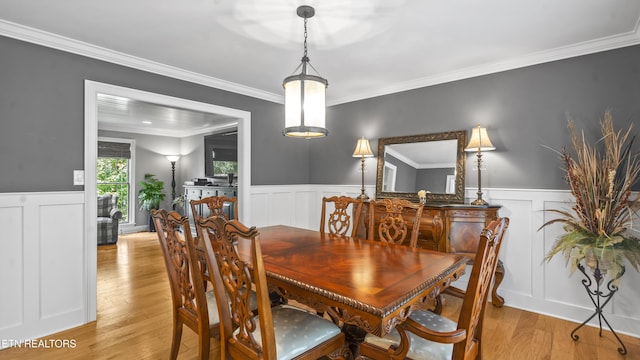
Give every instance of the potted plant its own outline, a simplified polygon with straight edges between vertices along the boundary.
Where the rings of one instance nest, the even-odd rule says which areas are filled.
[[[149,231],[155,231],[155,227],[151,218],[151,214],[150,213],[152,209],[159,209],[161,202],[165,199],[164,186],[164,182],[155,178],[155,175],[147,173],[144,177],[144,180],[140,182],[141,189],[139,190],[138,197],[141,210],[146,210],[149,214]]]
[[[564,224],[564,232],[555,242],[545,258],[549,262],[557,253],[563,253],[572,274],[577,268],[586,277],[581,282],[595,307],[594,313],[571,332],[572,339],[576,341],[580,338],[576,332],[597,315],[601,335],[603,320],[620,344],[618,352],[623,355],[627,353],[626,347],[604,316],[603,309],[618,290],[619,281],[625,270],[625,261],[629,263],[638,271],[640,262],[640,239],[632,235],[632,221],[640,206],[640,200],[637,194],[632,194],[632,188],[638,181],[640,174],[640,162],[639,155],[631,151],[635,136],[631,136],[632,125],[625,131],[615,131],[611,113],[607,111],[600,125],[602,138],[593,145],[589,144],[585,139],[584,132],[579,136],[571,119],[568,125],[575,156],[564,147],[560,153],[565,169],[567,182],[575,201],[571,211],[558,209],[548,210],[561,216],[543,224],[541,228],[556,223]],[[610,277],[605,287],[600,285],[606,276]],[[585,270],[585,266],[591,270],[591,277]]]
[[[563,223],[565,232],[555,242],[545,258],[548,262],[558,253],[563,253],[572,274],[582,263],[593,271],[597,269],[601,276],[607,275],[616,285],[625,270],[625,258],[638,272],[640,261],[640,240],[631,234],[633,217],[640,208],[640,200],[637,195],[632,193],[632,187],[638,182],[640,175],[640,158],[631,150],[635,136],[631,136],[632,125],[625,131],[615,131],[611,113],[607,110],[601,123],[601,139],[593,145],[585,141],[584,132],[578,136],[573,120],[569,120],[568,126],[575,157],[564,147],[559,154],[565,166],[566,180],[575,201],[571,211],[558,209],[548,210],[561,216],[543,224],[541,228],[556,223]]]

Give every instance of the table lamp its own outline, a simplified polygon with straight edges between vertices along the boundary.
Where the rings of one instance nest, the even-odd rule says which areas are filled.
[[[357,197],[360,199],[367,200],[368,198],[365,191],[364,182],[365,162],[365,158],[374,156],[369,144],[369,142],[366,138],[362,137],[361,139],[358,139],[356,147],[353,154],[353,157],[361,157],[361,171],[362,175],[361,190],[361,194]]]
[[[465,149],[468,152],[477,151],[478,184],[477,199],[471,202],[472,205],[489,205],[483,198],[482,200],[481,179],[482,151],[488,151],[495,150],[495,148],[491,142],[487,134],[486,128],[482,128],[479,123],[477,127],[473,128],[469,143]]]

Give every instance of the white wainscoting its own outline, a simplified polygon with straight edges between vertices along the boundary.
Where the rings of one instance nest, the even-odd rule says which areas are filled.
[[[0,227],[4,231],[0,243],[0,270],[2,291],[0,291],[0,340],[21,340],[32,339],[82,324],[87,322],[87,269],[85,264],[86,250],[84,239],[84,192],[54,192],[52,193],[12,193],[0,194]]]
[[[14,193],[0,194],[0,226],[3,230],[0,249],[0,339],[17,340],[32,339],[83,324],[94,319],[91,301],[90,277],[96,273],[86,265],[96,254],[95,242],[84,241],[85,205],[84,192],[55,192],[51,193]],[[505,297],[506,305],[566,319],[580,323],[592,314],[592,305],[580,283],[582,274],[570,275],[560,255],[548,263],[543,261],[545,254],[562,230],[559,226],[537,230],[550,215],[542,210],[563,207],[569,208],[570,195],[567,191],[500,189],[484,189],[486,200],[501,205],[500,215],[509,217],[511,222],[501,256],[505,266],[505,278],[498,292]],[[312,229],[318,229],[322,197],[337,195],[357,196],[360,192],[360,186],[336,185],[282,185],[278,186],[252,186],[250,194],[250,225],[261,226],[283,224]],[[640,337],[640,312],[636,303],[640,296],[640,274],[629,266],[621,282],[621,289],[605,309],[605,315],[617,332]],[[475,189],[467,189],[467,198],[475,199]],[[373,186],[367,188],[368,195],[375,192]]]
[[[571,194],[566,190],[499,189],[484,189],[484,198],[494,204],[502,205],[499,214],[510,218],[510,227],[500,255],[505,267],[505,278],[498,291],[505,299],[505,305],[582,323],[593,313],[593,306],[581,284],[582,274],[577,272],[570,276],[562,256],[558,255],[548,263],[544,261],[544,256],[563,229],[558,224],[538,231],[539,227],[553,216],[544,209],[570,208]],[[283,224],[311,229],[318,229],[322,197],[337,195],[357,196],[360,192],[360,186],[334,185],[283,185],[279,186],[251,186],[251,225],[260,226]],[[629,265],[621,283],[620,290],[604,310],[605,316],[617,332],[640,337],[640,311],[637,302],[640,297],[640,274]],[[475,199],[477,189],[469,188],[465,196],[469,199]],[[367,194],[375,194],[375,188],[367,187]],[[457,286],[466,286],[464,277]],[[597,317],[590,323],[597,327]]]

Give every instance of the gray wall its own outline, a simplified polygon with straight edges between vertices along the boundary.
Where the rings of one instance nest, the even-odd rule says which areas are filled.
[[[308,143],[304,141],[293,141],[282,136],[283,116],[284,110],[282,105],[145,72],[0,36],[0,166],[3,170],[0,179],[0,192],[69,191],[83,190],[82,186],[72,186],[73,169],[84,169],[84,83],[85,79],[234,108],[252,112],[252,184],[309,183]]]
[[[284,184],[360,184],[359,159],[351,157],[357,139],[362,136],[370,138],[372,146],[377,154],[377,139],[381,137],[471,129],[477,122],[486,127],[497,150],[486,154],[487,171],[483,175],[483,186],[513,188],[565,188],[557,155],[542,146],[558,148],[568,144],[565,113],[572,113],[592,138],[598,131],[597,121],[607,107],[612,107],[617,126],[623,127],[640,115],[640,47],[636,46],[453,82],[327,108],[329,137],[311,140],[285,138],[281,135],[283,110],[281,105],[132,69],[0,36],[0,166],[3,170],[0,180],[0,192],[82,190],[72,185],[72,170],[83,169],[83,87],[86,79],[244,110],[252,113],[252,185]],[[375,183],[376,158],[368,158],[365,183]],[[476,177],[472,168],[473,154],[467,157],[467,186],[474,186]]]
[[[313,142],[310,149],[310,182],[321,184],[360,184],[360,174],[353,170],[356,160],[351,157],[358,137],[364,136],[372,140],[371,145],[377,157],[377,138],[384,137],[431,133],[454,130],[468,130],[479,123],[488,128],[488,133],[497,150],[484,155],[487,170],[482,173],[482,187],[549,189],[566,189],[560,162],[554,152],[543,146],[547,146],[557,149],[570,145],[566,125],[566,112],[573,115],[579,128],[584,127],[588,136],[594,138],[599,132],[598,121],[607,108],[611,107],[616,127],[627,127],[630,121],[640,119],[640,45],[483,76],[330,107],[327,112],[329,136]],[[476,156],[471,153],[467,155],[466,186],[476,186],[477,173],[472,167]],[[371,166],[365,176],[366,184],[375,184],[375,162],[370,162]]]

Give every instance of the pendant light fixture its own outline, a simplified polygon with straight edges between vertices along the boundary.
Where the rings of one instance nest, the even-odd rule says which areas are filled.
[[[292,137],[313,138],[326,136],[328,132],[326,128],[325,109],[325,92],[328,84],[327,80],[318,75],[312,75],[307,73],[308,67],[317,73],[316,69],[311,65],[307,53],[307,20],[315,15],[315,11],[313,7],[306,5],[302,5],[297,8],[297,15],[304,19],[304,53],[300,64],[294,71],[294,73],[301,68],[301,72],[290,76],[284,79],[283,84],[285,91],[285,127],[283,133],[286,136]]]

